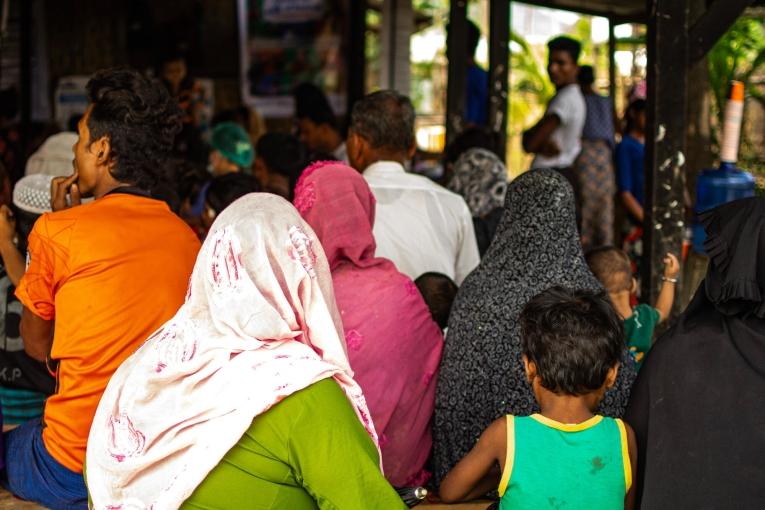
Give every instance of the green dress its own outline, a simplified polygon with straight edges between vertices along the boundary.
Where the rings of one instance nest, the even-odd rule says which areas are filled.
[[[499,488],[501,510],[620,510],[624,508],[624,500],[632,482],[632,477],[625,426],[622,421],[597,415],[580,424],[562,424],[538,414],[526,417],[507,416],[507,450],[505,464]]]
[[[378,452],[338,384],[329,377],[285,398],[268,411],[254,419],[249,429],[185,502],[182,509],[292,509],[405,509],[404,503],[380,472]]]
[[[632,315],[624,320],[624,326],[627,345],[631,354],[635,360],[637,369],[641,367],[644,357],[650,349],[655,328],[661,319],[658,310],[647,304],[638,304],[632,311]]]

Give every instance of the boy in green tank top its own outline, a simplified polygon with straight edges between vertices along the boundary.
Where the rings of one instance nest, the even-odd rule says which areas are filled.
[[[440,487],[440,498],[448,503],[475,499],[499,487],[500,510],[551,509],[584,510],[633,509],[635,492],[631,477],[636,468],[637,447],[633,430],[622,421],[594,414],[605,393],[615,382],[622,351],[625,347],[623,324],[605,295],[556,287],[539,294],[526,305],[520,317],[524,368],[541,412],[527,417],[505,416],[494,421],[483,433],[475,446],[446,476]]]
[[[632,275],[631,263],[627,253],[613,246],[604,246],[588,252],[586,258],[592,272],[605,288],[614,307],[623,320],[627,345],[638,369],[640,368],[645,356],[650,349],[656,326],[667,319],[673,306],[675,288],[680,267],[679,262],[675,255],[668,253],[664,260],[665,267],[660,291],[655,307],[645,303],[632,307],[631,299],[637,289],[637,281]]]

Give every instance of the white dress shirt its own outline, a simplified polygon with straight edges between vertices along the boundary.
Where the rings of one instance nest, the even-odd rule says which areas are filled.
[[[567,168],[573,165],[581,150],[581,139],[586,117],[586,105],[584,97],[578,84],[571,84],[560,89],[548,104],[545,115],[554,115],[559,118],[560,124],[553,132],[551,137],[561,151],[557,156],[547,157],[540,154],[535,156],[530,168]]]
[[[407,173],[400,163],[389,161],[381,161],[370,165],[363,173],[377,201],[376,216],[373,232],[377,243],[377,255],[392,260],[399,270],[414,280],[425,272],[437,272],[448,275],[458,286],[480,261],[471,215],[463,198],[423,176]]]

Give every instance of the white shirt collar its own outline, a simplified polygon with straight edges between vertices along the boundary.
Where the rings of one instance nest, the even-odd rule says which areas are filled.
[[[377,161],[366,168],[363,173],[366,176],[376,176],[388,175],[398,173],[405,173],[405,169],[401,163],[394,161]]]

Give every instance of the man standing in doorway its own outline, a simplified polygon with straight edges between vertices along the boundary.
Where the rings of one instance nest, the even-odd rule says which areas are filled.
[[[530,168],[553,168],[562,173],[569,181],[574,189],[577,205],[577,215],[579,219],[579,186],[573,169],[574,163],[581,150],[581,138],[586,116],[586,104],[577,80],[579,68],[578,63],[581,46],[579,41],[561,35],[548,42],[549,55],[548,70],[550,78],[556,89],[556,94],[548,104],[544,116],[531,128],[523,133],[523,147],[526,152],[535,154]]]

